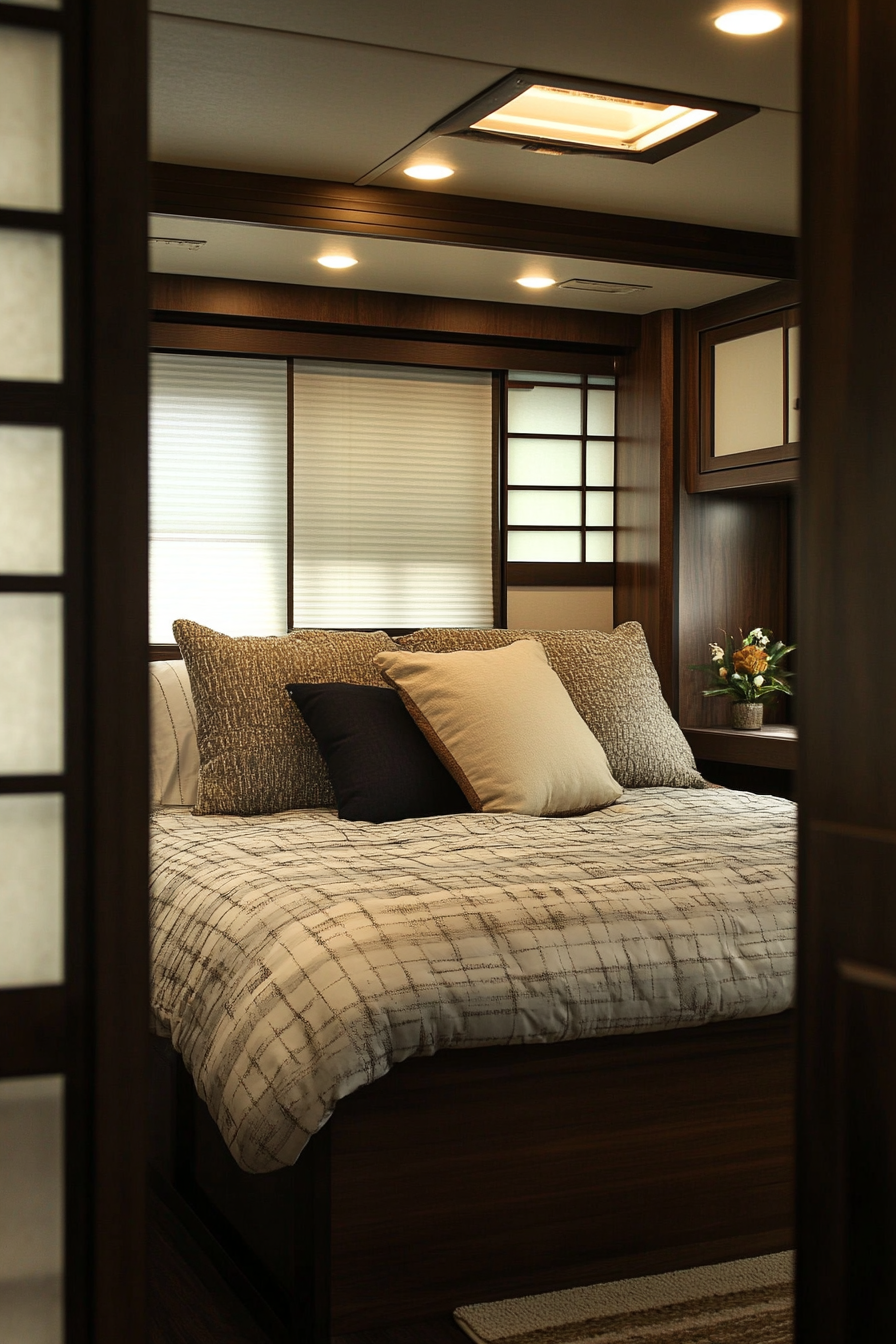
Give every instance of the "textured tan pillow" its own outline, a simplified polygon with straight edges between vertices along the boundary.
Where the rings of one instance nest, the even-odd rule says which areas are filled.
[[[283,637],[231,637],[186,620],[177,620],[172,627],[188,671],[197,713],[200,771],[195,815],[222,813],[244,815],[275,813],[302,807],[335,805],[327,770],[314,739],[286,691],[286,684],[303,682],[383,685],[372,657],[381,650],[397,648],[387,634],[302,630]]]
[[[409,711],[476,811],[521,813],[531,815],[572,815],[588,812],[615,802],[623,791],[611,775],[603,749],[580,717],[556,674],[549,667],[544,649],[537,641],[518,641],[505,648],[482,652],[459,652],[443,654],[379,653],[374,660],[388,681],[396,687]]]
[[[666,704],[640,623],[628,622],[609,632],[586,630],[494,630],[424,629],[395,641],[408,651],[431,652],[497,648],[521,639],[536,639],[544,646],[549,662],[566,688],[576,708],[604,748],[613,775],[625,788],[658,786],[705,787],[696,769],[693,753]]]

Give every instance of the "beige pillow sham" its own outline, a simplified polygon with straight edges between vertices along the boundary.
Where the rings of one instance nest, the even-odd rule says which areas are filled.
[[[380,674],[372,659],[380,651],[397,647],[386,634],[300,630],[283,637],[230,637],[187,620],[177,620],[172,628],[188,671],[196,710],[200,769],[194,814],[268,814],[306,807],[335,805],[327,769],[312,735],[286,692],[286,684],[306,682],[382,685]]]
[[[623,791],[610,772],[604,751],[575,708],[537,641],[525,640],[491,651],[438,654],[378,653],[373,661],[396,689],[432,747],[455,778],[475,811],[544,815],[574,815],[595,810],[616,801]]]
[[[605,750],[612,774],[624,788],[659,786],[704,787],[689,746],[664,699],[641,625],[630,621],[610,631],[573,630],[423,629],[395,640],[402,647],[415,653],[497,648],[522,639],[536,639],[544,646],[550,665],[559,676],[577,710]]]

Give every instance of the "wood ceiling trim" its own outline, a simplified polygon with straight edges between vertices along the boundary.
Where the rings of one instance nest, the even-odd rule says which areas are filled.
[[[152,276],[151,307],[159,318],[177,314],[267,325],[280,324],[310,328],[362,329],[385,336],[436,333],[479,343],[519,342],[528,346],[559,342],[582,349],[595,347],[606,353],[621,353],[640,344],[641,316],[608,312],[360,290],[181,275],[157,274]]]
[[[343,183],[162,163],[152,164],[152,210],[158,214],[435,243],[755,277],[793,279],[797,272],[797,240],[790,237],[676,222],[369,185],[361,187]]]

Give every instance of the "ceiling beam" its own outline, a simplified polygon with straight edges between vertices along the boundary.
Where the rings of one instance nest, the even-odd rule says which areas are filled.
[[[791,237],[668,221],[459,196],[453,194],[351,184],[163,163],[152,164],[151,209],[158,214],[421,242],[775,279],[794,279],[797,272],[797,240]]]

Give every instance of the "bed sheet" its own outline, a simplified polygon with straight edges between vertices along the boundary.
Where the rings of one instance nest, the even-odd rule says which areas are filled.
[[[292,1163],[342,1098],[407,1058],[449,1048],[565,1041],[615,1033],[646,1032],[780,1012],[793,1002],[796,807],[786,800],[723,790],[645,789],[628,791],[616,805],[581,818],[467,814],[378,825],[343,821],[323,810],[258,817],[194,817],[183,808],[154,815],[152,851],[153,1024],[182,1055],[235,1159],[247,1171],[266,1172]]]

